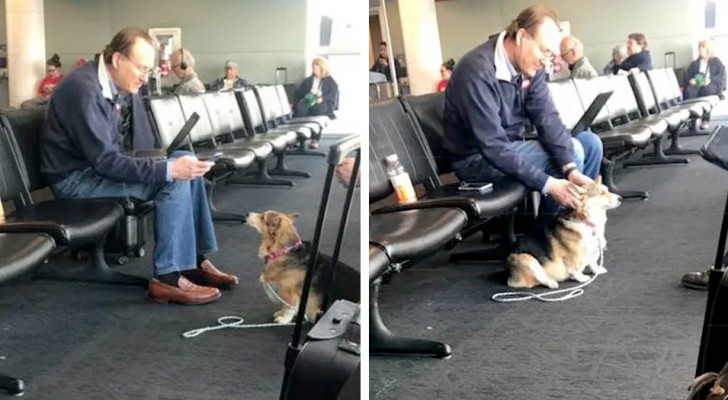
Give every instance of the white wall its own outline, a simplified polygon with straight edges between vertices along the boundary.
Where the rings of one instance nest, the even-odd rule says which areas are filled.
[[[45,0],[46,50],[48,57],[57,52],[61,57],[66,71],[72,68],[78,58],[83,57],[89,58],[102,49],[117,31],[126,26],[135,26],[144,29],[153,28],[180,27],[182,31],[182,44],[194,54],[197,64],[196,69],[203,82],[209,82],[223,74],[223,66],[226,59],[237,60],[240,66],[240,75],[253,83],[270,83],[275,81],[275,67],[288,67],[288,83],[300,81],[305,75],[306,61],[304,57],[306,26],[306,2],[302,0],[76,0]]]
[[[693,36],[692,31],[695,7],[691,7],[691,0],[613,0],[608,2],[591,0],[576,1],[570,0],[552,0],[546,3],[555,10],[560,19],[570,21],[572,34],[580,38],[585,46],[585,53],[597,70],[601,71],[611,57],[611,50],[615,45],[625,43],[628,34],[632,32],[643,32],[647,37],[655,67],[662,67],[664,63],[664,52],[676,51],[676,66],[686,66],[692,59]],[[443,59],[453,58],[457,60],[468,51],[487,39],[489,35],[503,30],[518,13],[535,2],[526,0],[450,0],[437,2],[437,10]]]

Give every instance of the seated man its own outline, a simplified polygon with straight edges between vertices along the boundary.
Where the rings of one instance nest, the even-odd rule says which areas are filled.
[[[225,64],[225,76],[217,79],[210,85],[210,90],[220,90],[224,91],[236,89],[244,89],[250,86],[248,82],[238,76],[238,65],[235,61],[228,60]]]
[[[590,132],[581,132],[572,137],[563,124],[549,94],[545,79],[544,64],[558,51],[561,37],[557,15],[545,5],[534,5],[521,12],[505,31],[467,53],[453,72],[445,93],[446,100],[444,118],[446,134],[443,141],[444,148],[452,154],[452,167],[461,181],[486,181],[506,174],[548,197],[541,204],[540,217],[551,218],[557,212],[559,204],[575,209],[581,206],[580,185],[589,184],[598,175],[602,156],[602,143],[598,136]],[[526,141],[519,138],[527,117],[539,131],[538,140]]]
[[[174,94],[177,95],[204,93],[205,89],[204,84],[200,81],[194,68],[195,66],[195,60],[192,54],[186,49],[180,48],[179,50],[173,51],[170,58],[171,70],[180,81],[174,88]]]
[[[218,249],[202,176],[212,167],[187,153],[178,152],[170,159],[133,158],[121,151],[151,149],[154,145],[154,137],[140,97],[137,93],[154,67],[155,52],[152,39],[144,30],[127,27],[118,33],[95,60],[76,69],[58,86],[48,108],[46,124],[41,139],[41,168],[58,198],[132,198],[155,201],[155,246],[153,258],[154,277],[149,286],[149,294],[155,301],[188,304],[201,304],[213,301],[220,297],[219,287],[238,284],[238,277],[220,272],[204,255]]]
[[[570,71],[570,77],[576,79],[590,79],[598,76],[597,72],[584,54],[584,47],[580,40],[574,36],[567,36],[562,39],[560,47],[561,55],[562,59],[568,64]]]

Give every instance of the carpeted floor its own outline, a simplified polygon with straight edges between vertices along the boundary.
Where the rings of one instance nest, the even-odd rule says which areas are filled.
[[[203,306],[158,305],[148,300],[144,289],[130,287],[23,279],[3,287],[0,297],[0,371],[26,380],[27,388],[24,398],[31,400],[107,400],[277,399],[283,375],[283,358],[293,328],[281,327],[262,330],[226,330],[207,333],[194,339],[182,339],[182,332],[214,324],[217,318],[226,315],[240,315],[249,323],[270,322],[276,307],[267,298],[257,282],[263,264],[257,257],[260,236],[251,227],[234,224],[216,223],[220,252],[210,258],[221,268],[239,275],[241,282],[234,290],[224,292],[219,302]],[[290,157],[289,167],[313,173],[312,179],[292,178],[298,184],[293,188],[269,188],[231,185],[217,191],[217,203],[221,209],[239,212],[277,210],[302,213],[297,226],[304,240],[312,240],[327,166],[324,158]],[[350,221],[342,251],[342,262],[359,266],[360,213],[359,190],[356,190]],[[343,186],[336,184],[331,200],[325,233],[322,239],[322,250],[331,254],[345,194]],[[147,276],[151,274],[150,255],[129,265],[117,268],[122,271]],[[60,268],[72,265],[67,256],[50,262],[47,268]],[[327,150],[331,140],[324,140],[320,149]],[[148,243],[147,254],[152,254]]]
[[[501,304],[490,301],[491,294],[507,290],[503,263],[449,265],[447,254],[441,253],[405,271],[382,289],[381,307],[384,320],[393,331],[415,337],[438,339],[450,344],[454,350],[452,358],[445,360],[416,357],[371,357],[370,362],[370,398],[378,400],[437,399],[683,399],[694,373],[707,292],[688,290],[679,284],[682,273],[707,268],[713,262],[728,183],[728,173],[703,161],[699,156],[692,156],[689,165],[632,168],[618,171],[617,181],[622,189],[647,189],[651,196],[647,202],[629,201],[610,213],[607,231],[608,244],[605,265],[609,272],[589,286],[583,296],[563,303],[528,302],[516,304]],[[685,147],[698,148],[706,137],[697,137],[684,140]],[[461,249],[476,245],[479,238],[472,238]]]

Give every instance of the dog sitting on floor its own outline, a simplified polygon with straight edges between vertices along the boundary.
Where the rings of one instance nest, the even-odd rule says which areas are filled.
[[[510,276],[507,283],[512,288],[530,288],[541,285],[554,289],[558,287],[558,282],[571,279],[581,282],[591,279],[583,273],[588,269],[595,274],[607,273],[606,269],[600,265],[601,258],[606,247],[605,230],[607,219],[607,210],[614,209],[621,204],[621,197],[609,192],[606,186],[602,185],[601,176],[595,182],[587,187],[582,209],[564,211],[556,219],[552,225],[545,227],[534,234],[519,238],[507,260]]]
[[[302,242],[294,224],[299,215],[282,213],[275,211],[267,211],[263,213],[248,213],[246,223],[254,228],[263,236],[258,255],[265,263],[264,269],[259,279],[271,300],[281,305],[280,309],[274,313],[274,321],[281,324],[291,322],[297,313],[311,251],[310,242]],[[309,321],[314,322],[321,311],[327,309],[328,305],[322,304],[326,291],[331,288],[330,301],[344,299],[358,303],[360,299],[360,275],[357,270],[341,262],[337,262],[334,280],[329,285],[325,281],[330,275],[332,266],[332,257],[319,253],[306,308],[306,315]],[[294,307],[293,309],[281,303],[280,299]]]

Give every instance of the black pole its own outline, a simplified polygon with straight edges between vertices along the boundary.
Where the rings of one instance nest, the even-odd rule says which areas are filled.
[[[306,274],[303,286],[302,294],[300,299],[298,312],[296,316],[294,331],[291,342],[289,343],[285,358],[285,372],[280,395],[280,399],[284,400],[288,386],[291,370],[300,351],[300,340],[307,302],[310,290],[311,283],[314,273],[314,269],[317,264],[318,252],[319,245],[327,210],[336,165],[330,164],[327,173],[324,183],[324,189],[319,209],[317,222]]]
[[[351,176],[348,185],[346,198],[342,212],[341,221],[337,235],[334,253],[332,257],[332,265],[329,277],[327,277],[326,286],[327,289],[322,304],[327,308],[330,304],[330,300],[332,287],[336,274],[338,268],[336,268],[338,261],[344,235],[347,227],[351,209],[351,205],[360,167],[361,149],[358,148]]]

